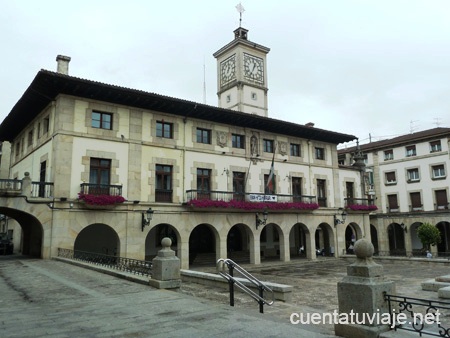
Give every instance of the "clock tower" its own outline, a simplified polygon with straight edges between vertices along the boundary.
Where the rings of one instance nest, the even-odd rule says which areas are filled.
[[[217,79],[219,107],[231,109],[251,114],[267,117],[268,113],[267,94],[268,90],[267,83],[266,56],[271,49],[247,40],[248,30],[240,27],[234,31],[234,40],[229,43],[217,51],[213,55],[217,60]]]

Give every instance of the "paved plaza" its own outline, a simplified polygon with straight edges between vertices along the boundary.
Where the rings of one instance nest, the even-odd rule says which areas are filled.
[[[258,313],[258,304],[239,292],[236,296],[236,307],[228,306],[228,293],[224,290],[186,282],[178,292],[155,289],[145,285],[54,260],[42,260],[13,256],[0,256],[0,337],[231,337],[333,337],[332,325],[293,325],[288,322],[291,312],[331,312],[337,308],[336,284],[346,275],[346,267],[354,259],[321,259],[316,262],[298,260],[288,263],[268,262],[257,267],[248,265],[252,274],[266,281],[294,285],[294,295],[291,303],[276,302],[272,307],[264,306],[264,314]],[[450,273],[448,264],[437,264],[430,261],[419,262],[387,261],[383,263],[387,278],[397,283],[397,293],[411,296],[429,298],[437,297],[435,293],[422,291],[419,283],[429,278]],[[214,268],[203,267],[202,270],[210,271]]]

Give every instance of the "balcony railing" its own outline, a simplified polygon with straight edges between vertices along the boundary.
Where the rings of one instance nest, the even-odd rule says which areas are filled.
[[[80,193],[85,194],[100,195],[121,196],[122,194],[122,185],[111,185],[101,184],[87,183],[83,183],[81,184],[80,185]]]
[[[298,195],[289,195],[279,194],[273,195],[258,193],[240,193],[236,192],[216,191],[192,190],[186,190],[186,198],[187,202],[194,200],[202,200],[221,201],[228,202],[232,200],[238,201],[261,202],[291,202],[312,203],[316,203],[316,196]]]
[[[22,180],[12,179],[0,179],[0,191],[3,192],[10,192],[21,193],[22,189]]]
[[[446,204],[434,204],[435,208],[435,210],[447,210],[448,212],[450,205],[449,203],[444,203]]]
[[[50,198],[54,196],[53,193],[53,188],[54,184],[50,182],[47,182],[33,181],[31,187],[31,197]]]
[[[345,207],[347,207],[353,205],[357,205],[370,206],[375,205],[373,199],[354,198],[346,198],[344,199],[345,203]]]
[[[155,191],[155,202],[170,203],[174,202],[173,201],[173,190],[169,190],[157,189]]]

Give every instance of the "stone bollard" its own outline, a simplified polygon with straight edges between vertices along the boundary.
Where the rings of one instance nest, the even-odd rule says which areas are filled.
[[[163,247],[158,253],[156,257],[152,261],[152,277],[149,281],[149,284],[154,287],[159,288],[167,289],[178,288],[181,286],[180,271],[180,262],[179,258],[175,256],[175,251],[171,250],[170,245],[171,247],[172,242],[170,238],[166,237],[162,239],[161,243]]]
[[[389,326],[381,324],[379,318],[385,318],[389,312],[388,304],[384,299],[384,292],[391,294],[395,294],[395,287],[394,282],[385,280],[384,278],[382,265],[375,263],[372,258],[374,251],[373,245],[365,239],[360,239],[354,245],[354,251],[358,260],[347,267],[347,276],[340,282],[338,282],[338,295],[339,315],[346,314],[349,319],[349,323],[343,322],[335,323],[335,334],[338,336],[356,338],[362,337],[373,338],[378,337],[381,333],[389,330]]]

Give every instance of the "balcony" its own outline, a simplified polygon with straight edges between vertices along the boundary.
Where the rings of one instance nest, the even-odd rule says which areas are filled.
[[[122,185],[111,185],[101,184],[87,183],[83,183],[81,184],[80,185],[80,194],[101,195],[117,196],[121,196],[122,194]]]
[[[449,203],[442,203],[440,204],[434,204],[435,206],[435,210],[447,210],[448,212],[450,205]]]
[[[374,211],[378,209],[376,205],[375,206],[374,201],[373,199],[353,198],[346,198],[344,199],[345,203],[345,208],[349,210],[358,211]]]
[[[0,192],[2,196],[13,195],[20,195],[22,192],[22,180],[12,179],[0,179]]]
[[[244,193],[220,191],[186,190],[186,205],[193,207],[204,208],[225,208],[251,210],[260,209],[281,210],[293,209],[300,210],[314,210],[320,206],[316,203],[316,196],[298,195],[289,195],[277,194],[273,195],[258,193]]]

